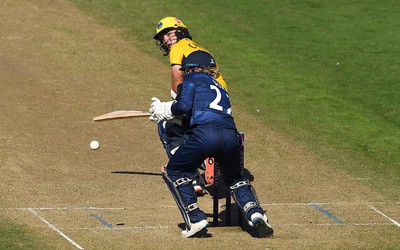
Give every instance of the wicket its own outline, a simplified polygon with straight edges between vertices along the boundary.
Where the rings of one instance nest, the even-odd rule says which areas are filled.
[[[219,189],[218,191],[220,181],[219,180],[219,167],[213,160],[214,168],[214,174],[213,197],[213,226],[218,226],[219,210]],[[226,226],[230,226],[232,225],[231,220],[232,215],[231,204],[231,194],[229,188],[226,188],[226,222]],[[244,171],[244,132],[240,132],[241,143],[240,154],[240,162],[242,171]],[[240,226],[242,226],[243,221],[243,217],[242,212],[238,209],[237,219],[239,227]]]

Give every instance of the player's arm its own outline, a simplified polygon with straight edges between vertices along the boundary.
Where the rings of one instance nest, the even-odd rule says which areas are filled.
[[[192,109],[194,100],[195,92],[195,87],[193,83],[189,82],[185,82],[182,84],[182,88],[179,94],[179,98],[172,104],[171,109],[173,115],[176,116],[185,114],[189,113]]]
[[[183,82],[184,75],[183,71],[180,71],[181,65],[178,65],[176,64],[171,66],[171,78],[172,82],[171,84],[171,88],[176,94],[178,93],[178,89],[177,86]]]

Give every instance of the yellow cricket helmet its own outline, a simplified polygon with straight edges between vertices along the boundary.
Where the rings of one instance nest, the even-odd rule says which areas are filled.
[[[159,21],[156,27],[156,34],[154,37],[154,39],[159,40],[159,38],[160,34],[172,29],[182,29],[187,30],[187,28],[179,18],[173,17],[165,17]]]

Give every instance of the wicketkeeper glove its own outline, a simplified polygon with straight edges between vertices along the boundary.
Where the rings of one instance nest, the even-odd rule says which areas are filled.
[[[172,104],[176,101],[165,102],[161,102],[158,98],[154,97],[150,99],[153,101],[149,110],[149,112],[153,114],[150,116],[150,120],[154,121],[159,120],[170,120],[174,118],[173,114],[172,113],[171,108]]]
[[[154,113],[152,114],[151,114],[149,118],[150,120],[151,121],[155,123],[158,123],[160,121],[156,116]]]

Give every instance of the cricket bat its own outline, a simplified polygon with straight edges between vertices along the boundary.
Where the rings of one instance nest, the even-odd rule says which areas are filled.
[[[117,111],[113,111],[93,118],[94,121],[98,121],[112,119],[116,119],[133,117],[137,117],[150,116],[151,114],[150,112],[146,111],[142,111],[124,110],[119,110]]]

